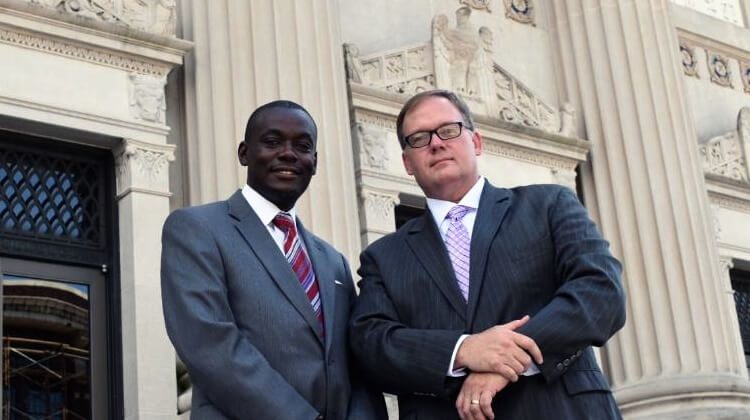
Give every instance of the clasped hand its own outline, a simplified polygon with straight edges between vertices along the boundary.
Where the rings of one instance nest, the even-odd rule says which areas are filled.
[[[516,382],[521,374],[532,365],[532,358],[538,365],[543,363],[542,353],[533,339],[514,331],[528,322],[529,315],[505,324],[492,327],[480,333],[471,335],[464,340],[457,352],[454,368],[468,368],[471,372],[463,385],[456,403],[461,419],[494,419],[491,407],[492,398],[510,382]]]

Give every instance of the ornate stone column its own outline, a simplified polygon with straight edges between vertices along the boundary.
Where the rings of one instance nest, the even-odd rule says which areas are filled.
[[[162,312],[160,280],[161,228],[169,212],[169,196],[168,163],[174,158],[172,145],[158,144],[125,138],[115,151],[120,249],[123,362],[123,380],[125,419],[175,419],[177,400],[175,380],[175,357],[173,349],[166,334]]]
[[[683,91],[678,44],[667,0],[568,0],[547,2],[551,8],[551,36],[559,52],[560,76],[563,100],[571,101],[582,113],[585,135],[591,142],[590,165],[583,167],[585,200],[625,267],[624,281],[628,297],[628,323],[602,353],[604,367],[608,373],[625,417],[670,419],[719,414],[733,418],[750,416],[750,387],[745,366],[738,362],[739,331],[724,320],[717,308],[729,304],[721,282],[716,244],[712,233],[705,185],[696,149],[696,137]]]
[[[301,103],[311,112],[318,126],[318,170],[308,191],[298,203],[299,213],[306,226],[329,241],[352,261],[356,261],[360,248],[359,235],[360,231],[355,188],[352,149],[347,108],[342,43],[335,0],[326,0],[313,2],[288,0],[216,1],[186,0],[181,2],[183,36],[195,42],[194,55],[186,60],[185,75],[189,203],[194,204],[226,198],[245,182],[245,168],[239,166],[236,154],[237,144],[243,139],[245,124],[250,114],[257,106],[275,99],[288,99]]]

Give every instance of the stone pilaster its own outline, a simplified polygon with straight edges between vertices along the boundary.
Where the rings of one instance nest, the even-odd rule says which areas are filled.
[[[168,169],[169,161],[173,160],[174,146],[125,139],[115,151],[116,163],[120,250],[123,362],[123,380],[125,419],[174,419],[176,414],[177,398],[174,351],[167,337],[162,313],[160,281],[161,227],[169,212],[169,190]]]
[[[705,186],[697,152],[696,136],[685,99],[677,38],[669,13],[668,1],[612,0],[570,0],[551,2],[551,35],[558,49],[563,100],[569,100],[581,110],[586,136],[591,141],[591,161],[581,169],[586,202],[624,265],[624,282],[628,297],[628,321],[624,329],[604,348],[602,359],[625,417],[666,419],[718,414],[740,418],[749,415],[750,389],[745,368],[738,356],[739,332],[720,309],[729,304],[722,283]]]
[[[184,37],[195,42],[194,56],[185,63],[187,167],[190,203],[194,204],[226,198],[245,182],[245,168],[239,166],[236,155],[237,143],[243,139],[247,118],[257,106],[275,99],[289,99],[300,103],[310,111],[318,125],[318,170],[308,191],[298,203],[299,214],[307,227],[330,242],[351,260],[356,259],[360,250],[359,231],[351,136],[349,127],[341,35],[336,0],[326,0],[313,2],[288,0],[216,1],[186,0],[180,3]]]

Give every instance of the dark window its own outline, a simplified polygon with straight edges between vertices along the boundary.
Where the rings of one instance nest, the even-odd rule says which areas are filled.
[[[741,336],[746,359],[746,364],[750,369],[750,271],[735,269],[731,269],[730,274],[735,300],[739,323]]]
[[[3,419],[104,419],[121,417],[119,376],[121,359],[119,329],[119,283],[116,275],[114,169],[112,154],[109,150],[74,145],[13,133],[0,131],[0,252],[2,289],[3,381]]]

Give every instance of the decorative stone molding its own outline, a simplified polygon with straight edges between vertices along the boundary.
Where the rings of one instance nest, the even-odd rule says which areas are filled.
[[[728,196],[727,195],[710,193],[709,195],[710,203],[714,204],[722,208],[750,214],[750,201],[744,200],[740,198]]]
[[[697,69],[697,60],[695,54],[695,47],[689,44],[683,40],[680,40],[680,54],[682,58],[682,62],[683,70],[685,75],[693,77],[700,78]]]
[[[460,0],[460,4],[466,5],[474,9],[479,10],[484,10],[491,14],[490,4],[490,0]]]
[[[366,111],[361,109],[355,109],[355,120],[360,123],[380,128],[390,132],[395,133],[396,131],[395,117],[388,117],[384,115]]]
[[[731,270],[734,266],[734,264],[733,257],[725,255],[720,254],[719,257],[720,269],[725,273],[728,275],[729,270]]]
[[[721,54],[710,51],[706,51],[707,55],[708,70],[711,77],[712,82],[721,86],[732,88],[733,87],[731,79],[731,71],[729,65],[729,58]]]
[[[699,147],[699,152],[703,162],[704,173],[716,175],[745,183],[750,183],[750,170],[747,164],[747,159],[745,155],[744,148],[750,141],[750,107],[745,107],[740,110],[737,122],[737,130],[711,139]]]
[[[432,69],[432,60],[429,44],[421,44],[383,53],[360,58],[358,48],[352,44],[345,44],[345,58],[347,69],[347,74],[350,81],[376,87],[390,92],[411,95],[421,91],[435,88],[434,77],[431,73]]]
[[[55,10],[59,12],[131,28],[140,31],[166,36],[176,36],[176,0],[24,0],[28,3]]]
[[[547,153],[528,149],[521,147],[498,141],[493,141],[485,137],[484,148],[484,152],[494,155],[508,158],[552,169],[561,173],[568,171],[574,171],[578,161],[571,159],[567,159]]]
[[[399,204],[398,192],[387,192],[379,191],[363,188],[360,193],[361,207],[365,213],[365,221],[363,224],[363,230],[385,234],[395,231],[395,206]]]
[[[740,71],[743,84],[744,92],[746,93],[750,93],[750,62],[740,61]]]
[[[379,128],[359,123],[357,126],[357,131],[358,143],[360,147],[360,159],[361,165],[376,169],[385,169],[389,159],[386,147],[386,132]]]
[[[504,0],[506,12],[505,16],[515,21],[525,24],[529,24],[535,27],[535,21],[533,0]]]
[[[40,36],[30,32],[14,29],[0,28],[0,42],[19,46],[76,59],[95,63],[142,74],[148,74],[161,77],[166,77],[170,70],[169,66],[143,60],[139,60],[125,54],[119,54],[114,52],[95,49],[89,46],[78,45],[73,43]]]
[[[169,196],[168,169],[169,162],[174,161],[174,145],[162,144],[153,144],[131,139],[124,139],[121,144],[115,151],[115,157],[117,192],[118,199],[132,192],[140,192],[157,195]]]
[[[166,77],[158,77],[132,73],[128,76],[129,82],[128,88],[129,96],[130,114],[137,119],[165,124],[166,101],[165,94]]]

